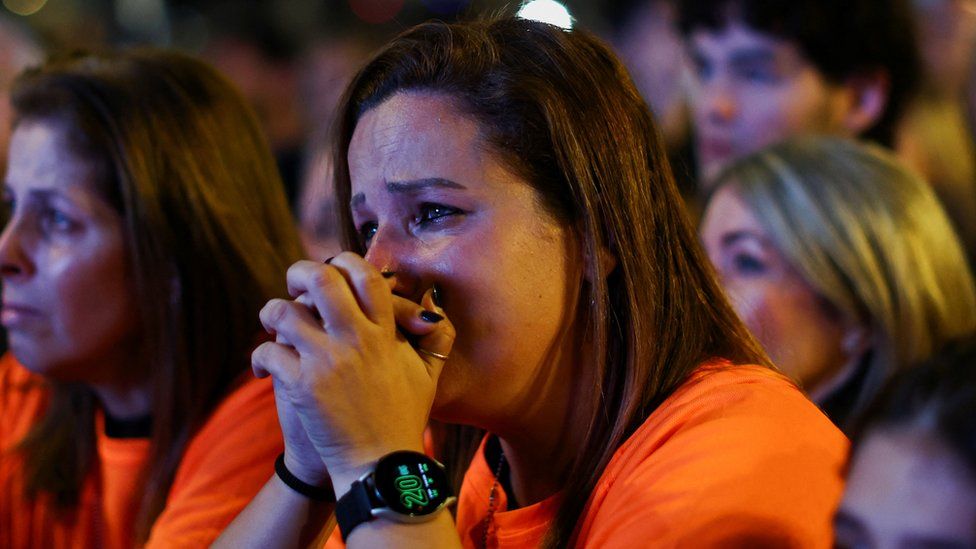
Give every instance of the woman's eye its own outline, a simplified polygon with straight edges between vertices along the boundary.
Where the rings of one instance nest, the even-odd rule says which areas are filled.
[[[462,213],[460,209],[433,203],[425,203],[420,206],[418,219],[418,223],[422,225],[455,215]]]
[[[73,219],[57,209],[50,208],[42,211],[41,221],[42,227],[45,231],[64,232],[68,232],[74,229],[76,225]]]
[[[753,84],[766,85],[774,85],[780,82],[781,77],[775,67],[759,64],[761,65],[749,65],[737,67],[735,73],[736,77],[745,82]]]
[[[368,222],[361,225],[358,230],[359,236],[361,243],[364,247],[368,246],[371,240],[375,234],[378,228],[377,222]]]
[[[693,59],[693,65],[696,77],[699,81],[704,82],[710,79],[713,72],[711,64],[707,60],[700,56],[696,55]]]
[[[766,265],[759,259],[751,255],[739,253],[732,257],[732,268],[735,273],[746,276],[763,274],[766,270]]]
[[[3,196],[0,200],[0,221],[6,223],[12,216],[16,205],[13,198],[7,196]]]

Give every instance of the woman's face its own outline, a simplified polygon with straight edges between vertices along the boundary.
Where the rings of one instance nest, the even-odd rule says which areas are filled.
[[[701,228],[701,236],[708,255],[719,273],[723,286],[738,314],[763,345],[775,364],[802,384],[808,391],[815,392],[818,386],[842,368],[848,360],[842,348],[845,329],[837,314],[831,314],[826,303],[805,280],[774,245],[772,239],[751,210],[728,185],[715,193],[705,212]]]
[[[542,210],[532,187],[508,171],[481,140],[477,123],[457,110],[446,95],[415,92],[397,94],[363,115],[356,127],[349,151],[353,219],[367,248],[366,259],[377,268],[396,272],[396,292],[417,301],[435,282],[440,289],[444,309],[456,327],[457,339],[440,381],[434,407],[435,417],[472,422],[526,410],[561,382],[551,365],[564,358],[564,332],[575,317],[575,300],[580,288],[579,265],[571,230]]]
[[[34,372],[64,380],[102,382],[119,372],[111,371],[122,352],[132,350],[122,343],[135,329],[137,315],[128,275],[121,216],[93,190],[89,166],[69,152],[60,123],[27,121],[17,126],[11,138],[9,166],[4,185],[4,199],[9,207],[11,216],[0,238],[0,274],[3,284],[3,305],[0,319],[8,332],[10,348],[21,362]]]
[[[895,429],[876,429],[869,432],[852,457],[845,495],[835,521],[837,546],[841,548],[863,548],[867,549],[933,547],[948,549],[976,547],[976,478],[964,461],[938,438],[917,430]]]

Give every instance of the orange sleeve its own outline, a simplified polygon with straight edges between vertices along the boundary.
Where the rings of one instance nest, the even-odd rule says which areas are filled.
[[[176,547],[208,547],[242,509],[250,502],[273,473],[274,459],[284,450],[270,379],[259,380],[251,378],[222,403],[190,444],[178,470],[164,510],[155,523],[146,546],[153,549]]]
[[[722,382],[723,374],[716,374],[713,391],[703,387],[695,396],[671,402],[665,419],[626,443],[622,455],[614,456],[628,465],[607,467],[613,478],[602,479],[593,496],[581,540],[587,547],[734,547],[757,546],[796,547],[830,547],[832,543],[832,517],[843,490],[842,467],[847,451],[847,439],[788,382],[764,375],[742,384]]]

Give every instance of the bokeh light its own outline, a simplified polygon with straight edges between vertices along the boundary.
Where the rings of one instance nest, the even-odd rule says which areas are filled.
[[[532,0],[524,4],[520,9],[517,15],[522,18],[552,24],[568,30],[572,28],[573,23],[573,19],[568,9],[560,2],[553,0]]]
[[[36,13],[42,9],[48,1],[46,0],[3,0],[3,5],[10,11],[17,15],[26,16]]]
[[[365,22],[373,24],[380,24],[388,22],[398,15],[403,8],[404,0],[349,0],[349,4],[351,9],[355,15]]]

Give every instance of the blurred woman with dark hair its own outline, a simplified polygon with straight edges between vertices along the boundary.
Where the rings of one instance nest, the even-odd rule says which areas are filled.
[[[15,120],[3,196],[12,213],[0,239],[3,306],[0,319],[9,331],[11,352],[0,363],[0,547],[59,547],[206,546],[260,488],[281,445],[271,384],[248,378],[248,355],[262,338],[256,315],[263,303],[285,291],[284,268],[302,255],[273,160],[252,113],[231,85],[204,63],[174,52],[144,51],[113,55],[76,55],[51,61],[18,77],[11,94]]]
[[[952,343],[926,363],[897,377],[868,413],[856,431],[846,491],[836,519],[836,547],[875,549],[903,547],[963,548],[976,546],[976,389],[976,338]]]
[[[229,546],[292,546],[327,524],[329,478],[337,496],[336,517],[348,547],[425,546],[623,546],[767,542],[825,546],[830,540],[830,518],[839,496],[846,440],[792,383],[766,366],[766,357],[726,301],[683,209],[652,117],[623,67],[606,46],[588,33],[515,18],[452,25],[429,23],[405,32],[380,52],[353,80],[341,108],[333,167],[347,250],[326,263],[298,262],[287,273],[293,301],[273,300],[261,311],[262,322],[277,338],[254,351],[254,370],[274,377],[286,447],[283,466],[221,540]],[[444,469],[421,453],[428,418],[487,429],[460,488],[456,526],[443,508],[451,503]]]

